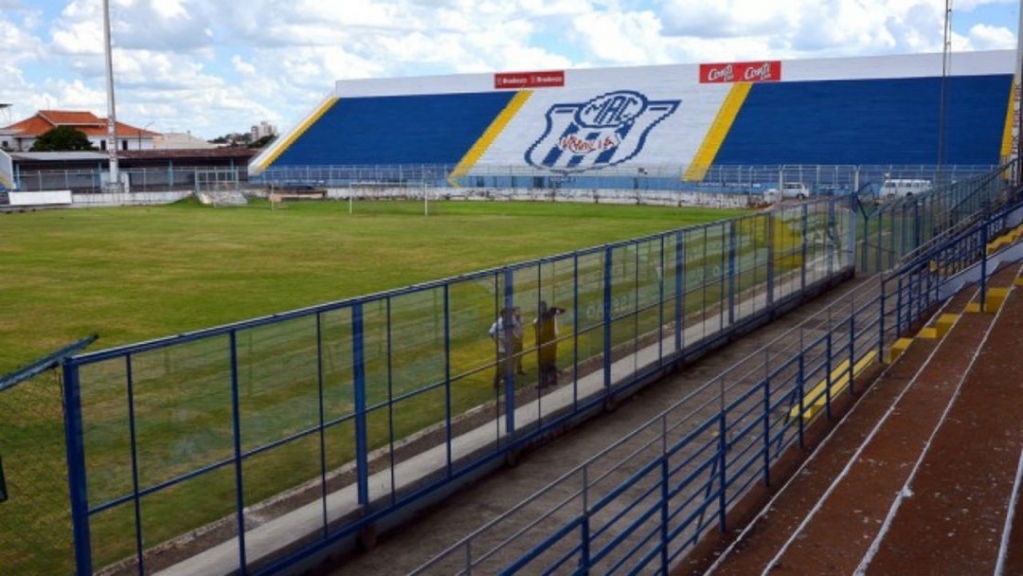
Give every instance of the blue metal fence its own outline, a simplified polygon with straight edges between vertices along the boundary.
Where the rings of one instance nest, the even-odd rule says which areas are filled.
[[[65,405],[77,572],[187,573],[201,563],[203,573],[271,573],[319,549],[367,531],[411,505],[497,463],[511,453],[751,327],[815,288],[844,278],[873,246],[857,240],[888,207],[868,215],[848,198],[834,198],[696,227],[76,357],[65,363]],[[665,420],[662,456],[628,483],[587,502],[585,517],[558,529],[559,540],[585,534],[560,561],[612,568],[627,565],[618,553],[644,525],[643,563],[672,561],[702,529],[722,523],[725,509],[759,477],[768,478],[770,461],[802,434],[803,387],[846,361],[850,372],[867,351],[879,349],[887,308],[882,315],[863,307],[849,318],[846,336],[829,335],[808,342],[797,360],[779,363],[763,383],[722,402],[715,416],[690,430]],[[502,309],[519,307],[525,315],[524,375],[517,374],[487,333]],[[546,305],[564,308],[555,340],[541,342],[531,322]],[[554,345],[561,385],[538,389],[538,354]],[[638,524],[604,504],[638,491],[649,505]],[[913,284],[896,309],[924,310]],[[996,198],[1006,187],[996,177],[983,188]],[[943,261],[934,268],[940,272],[958,264]],[[289,541],[280,540],[281,525],[288,526]],[[772,418],[785,405],[789,419]],[[891,217],[887,230],[896,230],[900,219]],[[764,449],[753,448],[762,433]]]
[[[79,572],[88,573],[112,565],[142,575],[168,567],[165,552],[181,534],[203,533],[190,541],[192,552],[230,548],[218,562],[255,573],[273,568],[279,557],[354,534],[429,493],[474,472],[663,371],[684,357],[721,343],[811,287],[851,273],[853,214],[848,201],[828,200],[672,232],[140,344],[78,356],[65,365],[74,511]],[[512,372],[486,333],[502,308],[521,307],[525,318],[524,376]],[[299,517],[314,528],[295,534],[296,546],[263,543],[260,528]],[[532,323],[543,303],[564,308],[554,342],[537,342]],[[561,385],[537,389],[537,354],[555,345]]]
[[[804,428],[813,417],[830,416],[833,401],[856,390],[855,374],[880,360],[887,345],[926,317],[943,298],[942,287],[955,273],[986,263],[988,238],[1020,221],[1023,197],[1018,190],[1004,195],[999,210],[984,210],[970,219],[972,225],[958,227],[917,250],[892,271],[877,277],[797,327],[798,337],[790,332],[695,390],[651,421],[419,568],[414,574],[532,573],[668,574],[709,530],[728,530],[727,512],[758,483],[770,487],[772,467],[791,446],[804,446]]]
[[[596,172],[572,175],[554,174],[527,166],[503,165],[478,165],[465,175],[454,165],[432,164],[410,165],[309,165],[273,166],[251,178],[251,183],[271,186],[316,186],[332,188],[389,187],[395,188],[410,187],[448,188],[451,195],[460,195],[459,189],[515,190],[520,189],[547,190],[616,190],[723,193],[728,194],[761,194],[771,189],[781,189],[784,183],[802,183],[813,196],[851,195],[865,188],[880,189],[884,182],[894,179],[913,179],[940,187],[992,172],[997,166],[982,165],[712,165],[698,182],[684,178],[688,167],[676,164],[656,165],[630,165],[609,167]]]

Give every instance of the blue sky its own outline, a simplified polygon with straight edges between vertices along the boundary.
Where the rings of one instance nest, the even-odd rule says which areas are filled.
[[[473,72],[933,52],[942,51],[945,0],[498,0],[110,0],[118,119],[159,132],[187,132],[207,138],[246,130],[264,120],[284,130],[297,123],[330,92],[336,79],[413,76]],[[29,116],[39,109],[87,110],[106,116],[102,0],[0,0],[0,76],[0,102],[14,104],[0,119],[0,126]],[[1016,48],[1018,0],[955,0],[952,17],[955,51]]]

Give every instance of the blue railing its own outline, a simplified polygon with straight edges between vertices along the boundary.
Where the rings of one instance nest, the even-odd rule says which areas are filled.
[[[77,357],[65,364],[73,508],[79,573],[90,573],[107,566],[144,574],[165,568],[160,552],[183,534],[202,533],[189,544],[210,559],[205,571],[269,573],[303,555],[386,521],[396,512],[490,466],[551,430],[583,417],[683,360],[719,345],[801,298],[809,290],[852,274],[854,222],[848,199],[833,199],[662,234]],[[526,319],[525,375],[494,372],[504,366],[487,332],[501,308],[521,307]],[[535,357],[539,348],[530,323],[543,302],[565,308],[555,342],[561,385],[537,390]],[[315,529],[294,534],[296,543],[262,540],[272,525],[298,519]]]
[[[1023,219],[1023,195],[1018,190],[1003,196],[1001,208],[971,216],[972,225],[958,229],[919,249],[890,273],[877,276],[691,393],[655,418],[417,569],[413,574],[498,574],[559,572],[613,574],[668,573],[711,530],[728,530],[727,514],[756,484],[771,485],[772,466],[793,446],[804,447],[804,430],[813,417],[831,417],[832,404],[857,390],[856,374],[878,364],[888,344],[925,318],[943,301],[942,287],[959,272],[986,263],[988,238]]]
[[[77,572],[188,573],[200,561],[203,573],[269,574],[345,539],[367,534],[406,508],[417,505],[491,467],[555,429],[582,418],[678,365],[765,321],[814,290],[849,277],[856,260],[859,214],[848,198],[833,198],[234,324],[75,357],[65,363],[69,471]],[[675,482],[698,475],[688,465],[715,472],[715,480],[699,487],[717,503],[665,487],[672,499],[700,503],[670,517],[696,518],[700,527],[716,526],[738,493],[768,471],[764,466],[802,433],[802,416],[774,422],[750,406],[802,406],[803,386],[847,358],[851,366],[879,344],[886,314],[850,318],[848,335],[810,342],[818,357],[782,364],[763,389],[714,398],[726,407],[715,422],[698,428],[718,430],[718,439],[696,453],[694,439],[634,480],[637,487],[658,472]],[[486,333],[501,309],[520,307],[526,319],[525,376],[514,374]],[[567,309],[554,342],[537,342],[529,324],[544,302]],[[537,390],[536,352],[555,344],[562,381],[558,387]],[[622,542],[596,524],[579,524],[589,535],[615,540],[584,551],[588,558],[611,558]],[[741,443],[768,429],[773,450],[764,454]],[[165,560],[187,533],[191,558],[176,564]],[[281,542],[279,526],[305,526],[288,532],[294,541]],[[690,435],[672,421],[671,435]],[[679,551],[660,550],[660,558],[676,558]],[[677,528],[661,527],[662,534],[681,535]]]
[[[688,167],[676,164],[617,166],[585,174],[561,175],[538,170],[524,165],[494,165],[476,166],[467,174],[458,173],[455,165],[433,164],[372,165],[306,165],[272,166],[249,181],[258,185],[341,188],[447,188],[450,195],[470,194],[473,189],[499,191],[528,189],[533,190],[609,190],[647,192],[665,191],[734,194],[762,194],[771,189],[780,189],[783,183],[803,183],[813,196],[838,196],[852,194],[870,186],[878,189],[889,179],[917,179],[929,182],[936,188],[990,173],[998,167],[986,165],[712,165],[698,182],[684,178]]]

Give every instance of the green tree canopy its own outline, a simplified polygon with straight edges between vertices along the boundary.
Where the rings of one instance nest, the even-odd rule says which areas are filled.
[[[248,148],[262,148],[266,146],[273,141],[277,137],[274,135],[268,135],[260,138],[248,144]]]
[[[62,151],[95,150],[95,148],[89,140],[86,134],[73,127],[67,126],[59,126],[39,136],[33,144],[31,151]]]

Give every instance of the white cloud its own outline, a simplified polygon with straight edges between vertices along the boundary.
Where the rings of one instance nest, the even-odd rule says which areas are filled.
[[[28,59],[43,51],[43,44],[38,36],[33,35],[32,27],[25,20],[18,22],[0,19],[0,51],[3,55],[3,59],[7,64]]]
[[[51,45],[56,51],[65,56],[88,55],[102,54],[104,43],[102,12],[96,2],[80,1],[75,1],[69,3],[62,12],[60,21],[56,22],[52,32]]]
[[[244,76],[251,77],[256,75],[257,69],[252,63],[245,61],[240,55],[236,55],[231,58],[231,61],[234,69]]]
[[[998,49],[1011,49],[1016,47],[1017,39],[1015,34],[1011,31],[1003,27],[997,27],[983,24],[979,24],[972,27],[969,31],[969,45],[974,48],[979,50]]]
[[[283,127],[295,124],[342,79],[506,70],[562,69],[575,67],[939,51],[942,47],[944,5],[934,0],[486,0],[248,0],[241,2],[198,0],[111,0],[119,118],[141,126],[153,121],[157,130],[172,127],[212,137],[267,119]],[[5,54],[0,69],[7,81],[3,98],[14,101],[16,120],[42,107],[85,107],[101,114],[105,110],[101,0],[0,0],[0,49]],[[956,50],[1015,47],[1016,0],[957,0],[955,8],[962,19],[952,43]],[[58,14],[51,22],[43,16]]]
[[[661,36],[661,22],[655,15],[649,12],[619,13],[609,12],[607,13],[589,13],[578,16],[574,23],[574,32],[582,41],[586,49],[597,61],[619,65],[663,62],[663,48],[665,41]]]

